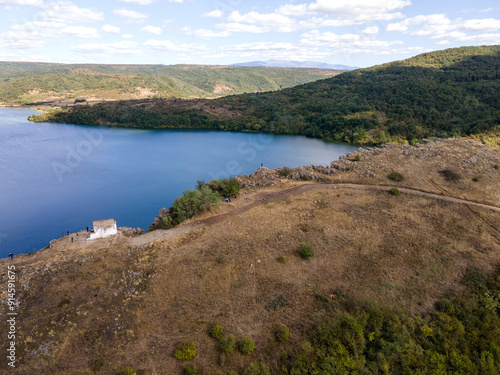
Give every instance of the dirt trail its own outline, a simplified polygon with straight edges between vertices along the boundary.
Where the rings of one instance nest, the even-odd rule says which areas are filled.
[[[335,184],[307,184],[298,186],[282,191],[259,194],[251,204],[238,208],[231,212],[196,221],[191,224],[184,225],[167,230],[158,230],[130,239],[130,244],[143,245],[162,239],[168,238],[218,223],[225,220],[230,217],[239,215],[259,205],[275,200],[282,200],[301,193],[312,190],[327,189],[339,189],[343,188],[365,190],[388,191],[395,186],[384,186],[344,183],[339,183]],[[435,199],[467,205],[469,207],[480,207],[490,209],[500,213],[500,207],[488,205],[462,199],[437,194],[415,189],[407,188],[397,188],[403,193],[419,196],[424,196]],[[500,234],[498,230],[487,223],[497,236]]]

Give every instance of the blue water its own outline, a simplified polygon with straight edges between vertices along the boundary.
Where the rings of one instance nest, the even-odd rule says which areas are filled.
[[[94,220],[114,218],[119,226],[148,228],[161,207],[168,207],[184,190],[193,189],[197,181],[255,172],[262,164],[271,169],[283,166],[294,167],[305,165],[327,165],[340,156],[355,149],[350,145],[330,143],[299,136],[281,136],[211,131],[162,131],[93,127],[52,123],[31,123],[26,117],[37,112],[29,109],[0,109],[0,257],[6,257],[9,252],[22,253],[47,246],[50,240],[62,236],[66,231],[75,232],[92,226]]]

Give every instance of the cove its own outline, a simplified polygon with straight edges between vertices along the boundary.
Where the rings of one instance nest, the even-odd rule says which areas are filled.
[[[301,136],[289,136],[211,131],[142,130],[83,126],[53,123],[34,123],[27,120],[28,116],[38,112],[28,109],[0,109],[0,257],[6,257],[10,251],[17,254],[48,246],[50,240],[60,237],[68,231],[75,232],[92,226],[94,220],[114,218],[119,226],[148,228],[161,207],[167,207],[186,190],[194,188],[197,180],[208,181],[215,178],[253,173],[262,165],[271,169],[286,166],[291,168],[304,165],[327,165],[341,155],[356,150],[355,146],[338,143],[330,143]]]

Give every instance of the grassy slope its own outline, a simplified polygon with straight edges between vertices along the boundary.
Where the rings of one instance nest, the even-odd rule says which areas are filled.
[[[55,115],[49,120],[90,124],[99,122],[124,126],[152,128],[203,128],[243,131],[261,131],[280,134],[297,134],[356,143],[382,143],[390,140],[401,142],[435,136],[465,136],[487,132],[494,132],[500,121],[500,98],[497,94],[500,89],[500,46],[485,47],[467,47],[424,54],[410,59],[345,73],[339,76],[275,92],[234,96],[210,101],[133,103],[129,102],[104,104],[95,108],[72,108],[70,112]]]
[[[158,97],[167,98],[187,98],[218,97],[224,95],[276,90],[301,84],[338,74],[339,71],[316,69],[302,69],[185,65],[166,66],[158,65],[76,65],[29,63],[5,63],[0,63],[0,102],[18,103],[22,104],[45,101],[55,102],[69,98],[125,99]]]
[[[183,365],[172,357],[175,345],[183,339],[195,340],[198,347],[196,362],[205,374],[228,374],[231,369],[240,372],[253,360],[268,362],[275,374],[287,362],[280,359],[284,350],[293,355],[306,347],[302,342],[312,340],[313,327],[343,312],[352,312],[365,303],[416,316],[434,311],[434,302],[446,294],[450,298],[464,289],[461,279],[469,268],[491,273],[500,262],[499,242],[494,232],[500,230],[500,217],[496,212],[406,195],[396,197],[380,192],[323,189],[265,204],[207,228],[143,246],[134,245],[126,238],[85,244],[62,238],[52,248],[33,255],[16,257],[20,306],[17,373],[92,374],[91,367],[98,359],[103,359],[102,373],[114,374],[118,368],[130,365],[146,374],[180,374]],[[500,171],[492,166],[500,162],[500,154],[480,145],[458,141],[443,141],[419,147],[395,146],[371,156],[369,150],[361,153],[359,162],[340,162],[348,171],[326,177],[339,182],[358,182],[413,187],[488,203],[499,202]],[[251,336],[256,342],[257,350],[250,358],[234,352],[224,367],[218,365],[215,341],[206,334],[207,324],[220,321],[226,332],[238,337]],[[235,201],[205,216],[226,212],[253,201],[258,194],[279,190],[302,183],[283,179],[271,181],[267,188],[249,188],[241,192]],[[290,342],[278,345],[273,338],[273,325],[287,324],[291,332]],[[308,262],[297,256],[299,242],[311,242],[315,251],[315,257]],[[438,171],[451,167],[463,177],[457,182],[446,181]],[[397,183],[387,179],[388,170],[397,167],[407,178]],[[426,317],[416,321],[417,331],[426,324],[437,328]],[[493,330],[485,344],[500,343]],[[280,296],[287,306],[273,310],[269,307],[279,305]],[[287,258],[286,265],[276,261],[279,255]],[[7,325],[2,324],[0,334],[5,338]],[[7,260],[2,260],[2,274],[6,272]],[[375,177],[367,178],[366,173],[375,170]],[[395,343],[388,352],[399,350]],[[387,324],[397,324],[399,317]]]

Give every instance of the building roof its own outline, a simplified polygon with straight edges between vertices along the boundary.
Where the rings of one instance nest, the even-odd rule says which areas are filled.
[[[116,221],[112,219],[108,219],[104,220],[94,221],[93,224],[94,228],[98,227],[107,228],[105,227],[110,227],[116,225]]]

